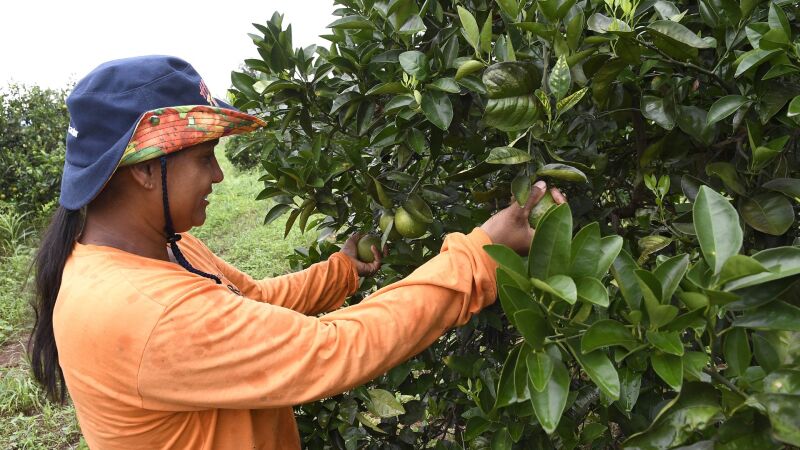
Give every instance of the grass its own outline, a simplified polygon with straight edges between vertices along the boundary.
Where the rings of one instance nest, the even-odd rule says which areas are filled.
[[[63,406],[49,402],[30,376],[30,367],[24,356],[20,356],[33,319],[29,293],[23,290],[35,244],[32,232],[19,224],[25,222],[25,217],[9,217],[10,212],[0,211],[0,278],[0,425],[0,449],[86,449],[71,402]],[[303,236],[295,229],[284,239],[285,216],[266,226],[261,225],[270,203],[253,200],[261,188],[257,173],[237,171],[226,158],[221,144],[215,151],[227,178],[215,187],[210,199],[206,224],[191,231],[221,257],[256,278],[288,273],[289,266],[284,257],[292,252],[294,247],[308,244],[314,238],[310,235]],[[4,233],[3,223],[11,224],[9,233]]]

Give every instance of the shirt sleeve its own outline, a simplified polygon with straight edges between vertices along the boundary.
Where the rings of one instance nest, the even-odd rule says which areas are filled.
[[[217,267],[245,296],[251,299],[291,309],[305,314],[312,315],[337,309],[344,303],[344,299],[356,291],[359,279],[355,266],[347,256],[337,251],[326,261],[317,263],[304,270],[286,275],[256,280],[236,268],[212,253],[211,254]]]
[[[385,287],[358,304],[318,317],[314,317],[237,296],[209,283],[198,284],[191,296],[186,296],[168,306],[153,330],[143,354],[138,377],[138,386],[144,408],[164,410],[185,410],[205,407],[255,409],[296,405],[337,394],[367,382],[425,349],[448,329],[465,323],[476,313],[496,300],[495,273],[496,265],[481,247],[491,241],[482,230],[476,229],[468,235],[454,233],[447,237],[440,253],[403,280]]]

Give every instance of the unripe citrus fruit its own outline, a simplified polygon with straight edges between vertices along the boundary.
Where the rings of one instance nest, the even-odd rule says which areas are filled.
[[[366,235],[359,240],[357,246],[358,259],[363,262],[369,263],[373,262],[375,258],[371,248],[374,245],[380,252],[380,246],[381,242],[380,238],[374,235]]]
[[[407,238],[416,238],[422,236],[427,230],[427,226],[425,223],[418,221],[412,216],[401,206],[396,212],[395,217],[395,226],[400,235]]]
[[[386,212],[381,215],[379,222],[379,226],[381,231],[385,232],[394,219],[394,215],[390,213]],[[397,230],[396,226],[395,224],[389,234],[389,239],[394,240],[399,239],[402,237]]]
[[[538,223],[548,210],[555,206],[556,206],[555,202],[550,192],[551,191],[547,191],[540,201],[533,207],[529,216],[529,223],[533,229],[537,227]]]
[[[415,221],[420,222],[425,224],[429,224],[433,222],[433,214],[428,204],[417,194],[411,194],[403,205],[403,209],[413,217]]]

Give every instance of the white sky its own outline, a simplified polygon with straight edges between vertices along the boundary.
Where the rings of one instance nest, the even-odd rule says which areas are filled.
[[[17,0],[3,3],[0,15],[0,88],[12,82],[58,88],[78,80],[102,62],[125,57],[158,54],[179,56],[191,63],[204,79],[214,96],[223,98],[230,83],[230,73],[248,58],[261,58],[247,33],[260,34],[251,23],[265,23],[276,10],[284,15],[283,26],[292,25],[294,48],[315,44],[329,46],[329,42],[317,36],[328,33],[325,27],[335,19],[331,14],[334,9],[333,0],[260,0],[252,1],[162,0],[116,1],[79,0],[65,1]]]

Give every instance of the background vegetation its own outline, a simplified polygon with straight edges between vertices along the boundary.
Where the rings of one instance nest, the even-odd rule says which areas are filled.
[[[298,408],[302,434],[308,447],[477,448],[677,448],[772,448],[800,444],[797,402],[800,390],[796,340],[800,327],[797,201],[800,196],[797,118],[800,113],[796,2],[748,0],[636,1],[516,0],[414,1],[338,0],[326,47],[293,48],[290,26],[277,14],[250,34],[261,58],[246,60],[247,71],[232,74],[236,106],[264,114],[271,127],[236,146],[261,156],[264,187],[258,198],[276,202],[265,216],[267,223],[288,213],[287,226],[343,236],[354,229],[377,230],[380,217],[393,226],[381,229],[393,250],[379,283],[396,281],[437,253],[446,232],[471,230],[514,195],[524,200],[532,180],[542,177],[566,191],[570,203],[544,215],[527,261],[497,246],[488,250],[502,264],[498,274],[500,302],[411,361],[353,392]],[[332,249],[323,242],[295,261],[304,266],[325,257]],[[427,232],[420,237],[408,232],[409,221]]]

